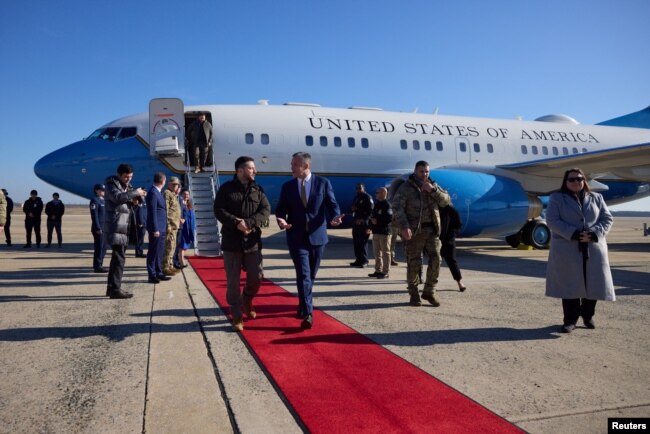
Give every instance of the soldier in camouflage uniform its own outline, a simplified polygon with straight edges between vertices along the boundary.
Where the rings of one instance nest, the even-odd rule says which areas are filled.
[[[172,176],[164,193],[167,209],[167,229],[165,243],[165,252],[163,260],[163,274],[170,276],[177,274],[179,270],[173,267],[173,256],[176,249],[176,239],[178,230],[181,224],[181,211],[180,204],[178,197],[181,187],[180,181],[178,177]]]
[[[419,278],[423,254],[428,257],[428,264],[422,297],[436,307],[440,305],[435,293],[441,262],[440,251],[441,244],[439,239],[440,227],[439,207],[446,207],[450,202],[449,194],[429,178],[429,164],[425,161],[418,161],[413,174],[400,186],[395,194],[392,205],[395,218],[405,245],[405,251],[407,258],[407,281],[410,298],[410,306],[420,306],[421,302],[418,290]]]

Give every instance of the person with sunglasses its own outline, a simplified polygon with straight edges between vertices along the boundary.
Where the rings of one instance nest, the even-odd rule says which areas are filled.
[[[581,316],[586,329],[595,329],[594,314],[597,300],[615,301],[614,287],[609,263],[606,237],[612,226],[613,219],[601,194],[590,190],[585,175],[580,168],[573,168],[565,171],[560,191],[551,194],[547,210],[546,221],[552,232],[546,279],[546,296],[562,299],[564,318],[560,332],[569,333],[575,330],[578,320]]]

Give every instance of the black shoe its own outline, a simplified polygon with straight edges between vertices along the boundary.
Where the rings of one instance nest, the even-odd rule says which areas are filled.
[[[369,263],[360,263],[355,266],[358,268],[366,268],[368,264]]]
[[[132,298],[134,294],[125,292],[118,290],[116,291],[111,291],[109,295],[110,299],[125,299]]]
[[[154,278],[150,277],[148,279],[148,283],[156,284],[160,283],[160,282],[159,278],[155,277]]]
[[[466,291],[467,287],[465,286],[461,287],[460,286],[459,291],[462,292]]]
[[[136,253],[135,257],[138,258],[146,258],[146,255],[142,253]]]
[[[368,277],[377,277],[383,273],[381,273],[376,271],[370,274],[368,274]]]
[[[389,278],[389,274],[387,273],[383,274],[385,273],[378,273],[376,277],[378,279],[384,279]]]
[[[307,315],[304,311],[299,308],[298,309],[296,313],[296,318],[299,319],[304,319]]]
[[[103,267],[100,268],[94,269],[94,272],[97,273],[107,273],[108,271],[109,270]]]
[[[397,266],[400,264],[396,261],[392,260],[391,262],[391,266]]]
[[[595,329],[596,327],[593,318],[588,318],[590,319],[583,318],[583,320],[584,324],[587,329]]]
[[[303,320],[301,324],[301,328],[304,329],[311,329],[313,326],[313,316],[310,314],[308,314]]]
[[[360,262],[356,261],[352,262],[348,264],[352,267],[355,267],[361,264]]]
[[[162,275],[157,277],[157,279],[160,281],[167,281],[171,280],[171,277],[164,275]]]
[[[566,324],[562,326],[560,332],[563,333],[571,333],[576,327],[576,325],[574,324]]]

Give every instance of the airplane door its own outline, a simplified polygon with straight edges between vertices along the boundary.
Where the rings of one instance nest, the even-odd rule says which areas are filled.
[[[470,144],[468,138],[464,137],[457,137],[455,140],[456,160],[458,164],[469,164],[471,161],[471,151]]]
[[[185,150],[184,143],[185,132],[184,111],[184,105],[181,99],[175,98],[159,98],[150,100],[149,109],[149,135],[150,155],[168,154],[175,155],[184,154]]]

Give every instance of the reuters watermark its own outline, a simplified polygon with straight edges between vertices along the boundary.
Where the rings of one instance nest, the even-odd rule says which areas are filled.
[[[650,418],[608,418],[608,434],[625,432],[630,433],[650,433]]]

